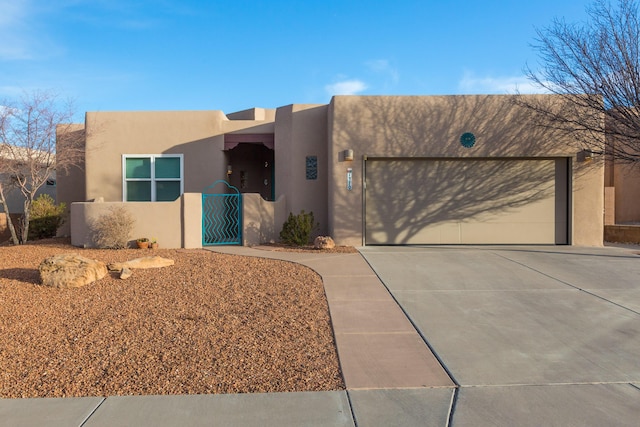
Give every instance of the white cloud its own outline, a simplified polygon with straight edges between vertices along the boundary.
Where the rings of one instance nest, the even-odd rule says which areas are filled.
[[[368,86],[362,81],[357,79],[349,79],[326,85],[325,90],[330,96],[337,95],[353,95],[361,92],[367,89]]]
[[[387,75],[390,79],[392,84],[397,84],[399,81],[399,74],[397,70],[392,66],[388,60],[384,59],[379,59],[377,60],[369,61],[365,64],[370,70],[376,73],[383,74]]]
[[[466,94],[510,94],[518,92],[524,94],[546,93],[545,90],[532,83],[529,79],[524,76],[493,77],[489,76],[485,77],[477,77],[472,73],[465,73],[458,85],[459,92]]]

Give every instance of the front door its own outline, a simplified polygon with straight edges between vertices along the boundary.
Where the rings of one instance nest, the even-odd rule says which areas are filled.
[[[230,184],[238,188],[241,193],[255,193],[259,194],[266,200],[273,201],[275,196],[274,177],[274,151],[261,144],[241,143],[234,148],[229,150],[230,156],[229,160],[230,170],[229,180]]]

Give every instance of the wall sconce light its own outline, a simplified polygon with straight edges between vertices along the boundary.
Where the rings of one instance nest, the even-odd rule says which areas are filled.
[[[343,151],[343,157],[344,161],[353,161],[354,155],[354,153],[352,149],[348,149]]]
[[[597,155],[601,155],[604,153],[595,151],[589,149],[585,149],[580,151],[577,153],[577,161],[580,162],[588,162],[592,161],[595,157]]]
[[[231,165],[227,165],[227,176],[230,176],[232,173],[232,167]]]

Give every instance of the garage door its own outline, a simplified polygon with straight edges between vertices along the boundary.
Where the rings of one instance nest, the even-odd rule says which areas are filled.
[[[542,159],[374,159],[369,158],[365,163],[365,244],[568,244],[568,158]]]

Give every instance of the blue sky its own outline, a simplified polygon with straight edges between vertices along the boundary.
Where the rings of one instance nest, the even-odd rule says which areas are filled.
[[[517,85],[522,92],[535,92],[522,74],[526,63],[535,68],[538,56],[530,46],[534,41],[535,29],[548,25],[554,17],[578,22],[586,18],[585,8],[591,0],[539,0],[531,3],[518,0],[427,0],[409,1],[343,0],[257,1],[235,0],[0,0],[0,99],[36,89],[52,90],[75,101],[79,121],[85,111],[138,110],[222,110],[227,113],[253,107],[273,108],[293,103],[327,103],[333,94],[404,95],[512,93]]]

